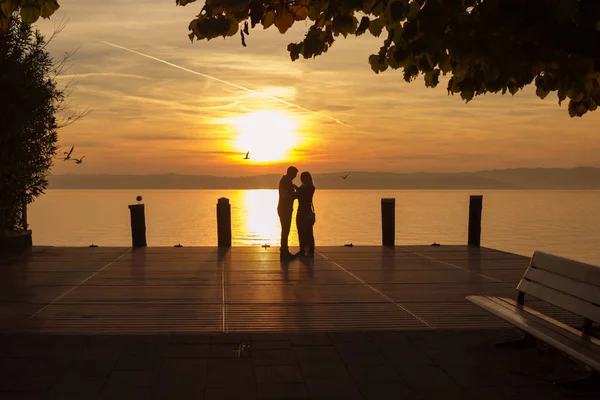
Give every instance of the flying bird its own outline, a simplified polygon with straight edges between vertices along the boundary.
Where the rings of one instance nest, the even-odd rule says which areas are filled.
[[[71,159],[71,155],[74,150],[74,146],[72,146],[69,152],[64,152],[65,157],[64,158],[63,160],[69,160]]]
[[[249,160],[250,159],[249,154],[251,152],[248,151],[245,156],[244,158],[245,160]]]
[[[73,160],[74,160],[76,164],[81,164],[83,160],[84,157],[85,159],[85,156],[82,156],[82,157],[78,159],[74,158]]]
[[[341,176],[342,179],[346,180],[350,174],[349,173],[344,176]]]

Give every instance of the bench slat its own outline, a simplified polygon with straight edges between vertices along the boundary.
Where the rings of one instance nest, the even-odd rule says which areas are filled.
[[[591,349],[597,349],[598,352],[600,352],[600,339],[589,335],[584,335],[583,332],[570,326],[565,324],[534,309],[525,305],[519,306],[528,313],[533,315],[551,324],[556,326],[555,330],[559,333],[564,330],[569,332],[568,336],[573,335],[582,339],[582,343],[589,342],[594,345]],[[493,300],[499,300],[504,303],[508,303],[512,307],[519,307],[518,303],[512,299],[498,297]],[[488,298],[493,299],[489,295]]]
[[[573,279],[544,270],[536,268],[530,268],[525,275],[526,279],[535,282],[537,282],[545,286],[556,289],[572,296],[578,298],[600,305],[600,288],[584,282],[577,281]]]
[[[518,284],[517,289],[531,295],[541,299],[559,307],[572,312],[576,314],[587,318],[593,321],[600,322],[600,307],[588,302],[535,282],[533,282],[522,279]]]
[[[537,251],[532,255],[531,265],[536,268],[549,271],[561,275],[569,277],[575,280],[581,281],[600,288],[600,267],[576,261],[546,253]]]
[[[517,327],[577,360],[587,365],[597,371],[600,371],[600,354],[588,347],[595,346],[585,342],[576,336],[568,337],[563,333],[559,333],[551,329],[552,323],[547,322],[527,313],[523,307],[511,307],[509,303],[500,303],[495,299],[502,299],[485,296],[467,296],[467,300],[483,308],[497,316],[509,322]]]

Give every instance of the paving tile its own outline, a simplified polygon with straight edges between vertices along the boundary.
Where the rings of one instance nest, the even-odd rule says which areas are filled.
[[[221,334],[210,335],[210,344],[233,344],[234,346],[238,344],[242,341],[249,342],[252,340],[250,333],[227,333]]]
[[[400,375],[395,369],[388,365],[351,364],[346,365],[346,366],[351,376],[357,383],[376,382],[392,382],[401,381]]]
[[[57,381],[60,376],[62,371],[58,370],[53,371],[45,369],[33,370],[14,369],[12,370],[2,368],[0,376],[0,391],[39,391],[41,392],[49,390]]]
[[[263,383],[261,384],[257,384],[257,397],[260,399],[305,399],[309,398],[309,394],[304,383]]]
[[[165,386],[167,387],[193,385],[199,385],[204,386],[206,379],[208,367],[208,360],[202,359],[190,359],[165,359],[162,363],[157,383],[158,388]]]
[[[254,370],[255,374],[256,383],[275,383],[298,382],[304,382],[299,366],[285,366],[276,365],[274,366],[256,366]]]
[[[377,331],[369,333],[370,339],[371,342],[377,345],[381,344],[394,343],[399,343],[406,342],[408,339],[406,335],[406,332],[402,331]]]
[[[83,348],[81,352],[78,356],[79,359],[100,360],[113,360],[115,361],[119,359],[123,351],[123,348],[114,346],[105,347],[100,345],[92,345]]]
[[[273,350],[252,350],[252,358],[255,365],[297,365],[296,357],[294,351],[287,349],[277,349]]]
[[[108,359],[89,359],[82,358],[73,361],[68,367],[64,373],[73,377],[107,377],[115,367],[116,361]]]
[[[386,360],[378,349],[374,344],[370,343],[357,342],[355,343],[340,343],[336,344],[336,349],[344,363],[349,364],[359,364],[366,365],[364,364],[375,365],[386,364]]]
[[[335,398],[346,399],[362,399],[361,393],[352,381],[348,379],[342,379],[330,378],[326,379],[320,378],[307,378],[306,383],[309,393],[313,399],[331,399]]]
[[[167,343],[167,337],[147,336],[149,337],[134,337],[127,341],[123,351],[123,355],[149,355],[147,356],[159,355],[161,354],[161,350]]]
[[[233,343],[229,344],[223,343],[219,343],[210,345],[209,354],[210,357],[221,358],[237,358],[237,355],[235,351],[240,343]]]
[[[0,400],[45,400],[47,396],[45,392],[0,392]]]
[[[396,365],[409,363],[415,367],[422,365],[433,365],[435,364],[430,357],[412,342],[399,340],[395,342],[388,342],[375,344],[379,351],[389,364]]]
[[[254,386],[228,386],[226,387],[207,387],[205,393],[204,400],[257,400],[256,387]]]
[[[239,359],[210,359],[208,362],[208,371],[206,383],[207,387],[226,386],[253,386],[255,382],[254,371],[254,367],[251,359]]]
[[[331,341],[328,335],[324,333],[310,333],[308,334],[299,334],[291,335],[290,339],[294,347],[295,346],[322,346],[331,345]]]
[[[69,375],[71,376],[64,376],[59,379],[48,392],[48,396],[57,398],[78,397],[82,399],[87,398],[96,398],[100,393],[107,380],[105,377],[95,377],[75,376]]]
[[[114,371],[110,374],[106,386],[119,386],[137,388],[150,387],[155,385],[158,375],[158,371],[150,370],[144,371]]]
[[[400,366],[394,366],[398,371],[401,378],[415,393],[425,396],[444,396],[444,393],[460,390],[460,386],[454,381],[440,368],[436,366],[420,366],[416,368],[408,364]]]
[[[130,387],[126,386],[106,385],[103,389],[100,395],[98,396],[98,400],[152,400],[154,391],[151,387]]]
[[[299,362],[300,369],[304,378],[350,378],[349,372],[344,364],[339,359],[334,361],[315,361]]]
[[[251,341],[251,350],[259,350],[280,349],[291,349],[292,347],[291,341]]]
[[[370,382],[368,383],[360,384],[358,385],[365,400],[396,400],[400,399],[405,400],[416,400],[422,398],[413,391],[403,382]],[[449,396],[444,398],[451,399]]]
[[[163,358],[194,358],[207,357],[211,356],[211,352],[209,344],[185,343],[169,343],[160,348],[160,353]]]
[[[339,355],[335,348],[331,346],[294,346],[293,349],[297,359],[301,362],[325,361],[332,362],[339,361],[341,360]]]
[[[371,336],[366,332],[331,332],[327,334],[333,343],[354,343],[359,342],[366,343],[371,342]]]
[[[159,370],[162,360],[160,356],[153,354],[146,354],[142,353],[140,354],[125,354],[121,356],[118,360],[116,364],[115,369],[120,370]]]
[[[202,400],[204,397],[204,393],[205,389],[204,385],[193,384],[189,384],[184,386],[159,386],[152,392],[151,397],[152,400]]]

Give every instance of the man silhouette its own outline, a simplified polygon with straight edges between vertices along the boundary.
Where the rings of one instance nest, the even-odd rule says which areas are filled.
[[[277,209],[281,225],[280,259],[289,259],[295,257],[289,252],[288,243],[288,239],[291,227],[294,201],[296,197],[295,186],[292,181],[296,178],[298,171],[297,167],[291,166],[287,169],[287,173],[281,179],[279,183],[279,199]]]

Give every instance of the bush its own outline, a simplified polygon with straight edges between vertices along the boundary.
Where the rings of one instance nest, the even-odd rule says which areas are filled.
[[[44,192],[48,183],[47,178],[57,150],[57,132],[58,124],[55,116],[65,99],[64,92],[56,87],[56,64],[46,49],[47,42],[40,32],[23,23],[17,14],[13,14],[5,32],[0,31],[0,111],[0,231],[5,233],[27,229],[22,217],[23,208]]]

